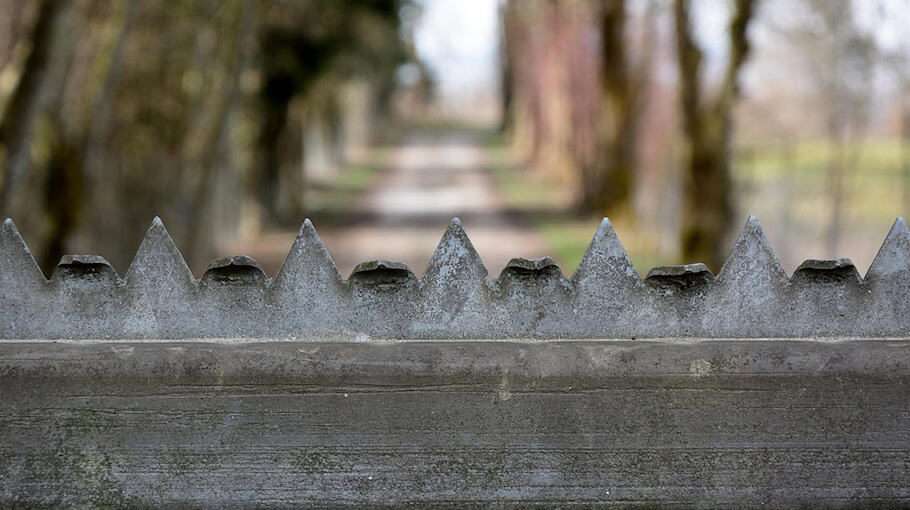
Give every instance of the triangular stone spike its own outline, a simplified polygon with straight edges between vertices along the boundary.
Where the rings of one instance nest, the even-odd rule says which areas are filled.
[[[493,283],[480,257],[467,235],[458,217],[452,219],[429,261],[425,272],[420,280],[421,298],[415,301],[420,307],[419,318],[411,323],[413,334],[435,336],[440,331],[451,331],[455,337],[490,335],[490,314],[489,291]]]
[[[210,321],[201,313],[195,300],[197,283],[186,263],[160,219],[155,217],[148,229],[125,276],[124,301],[121,326],[124,336],[132,338],[176,338],[202,335]]]
[[[877,279],[887,279],[897,275],[910,273],[910,230],[902,217],[898,217],[886,237],[866,275],[866,280]]]
[[[905,336],[910,334],[910,263],[910,230],[902,217],[898,217],[886,237],[864,279],[870,301],[865,308],[866,314],[862,322],[868,333],[883,336]]]
[[[321,286],[329,282],[339,282],[343,280],[333,260],[309,219],[305,219],[300,228],[289,252],[277,274],[273,285],[281,287],[311,287],[315,285]]]
[[[438,282],[450,280],[455,278],[465,282],[480,280],[489,275],[481,259],[465,231],[459,218],[456,217],[452,219],[429,261],[422,281],[427,282],[437,281]]]
[[[735,337],[771,337],[788,336],[791,309],[787,304],[789,279],[756,217],[751,215],[741,231],[715,281],[717,285],[710,295],[705,309],[707,313],[700,324],[705,333]]]
[[[155,217],[148,229],[126,274],[125,280],[131,288],[157,288],[163,290],[174,287],[183,287],[190,288],[195,285],[195,278],[190,270],[159,217]]]
[[[752,282],[764,281],[785,284],[788,280],[787,274],[765,234],[761,225],[757,218],[752,214],[745,224],[734,243],[730,253],[720,271],[717,278],[722,281],[739,281],[744,280]]]
[[[640,276],[635,268],[608,218],[604,216],[573,277],[573,281],[580,283],[588,279],[603,280],[609,280],[617,282],[632,281],[640,282]]]
[[[279,336],[298,336],[302,330],[322,336],[339,334],[350,329],[349,296],[347,287],[327,249],[318,235],[311,221],[307,218],[301,226],[286,258],[268,289],[270,307],[266,311],[266,327],[260,329]]]
[[[9,289],[19,285],[39,286],[47,281],[12,220],[7,218],[0,227],[0,288]]]
[[[572,287],[571,307],[567,309],[565,320],[570,321],[591,332],[590,336],[613,338],[640,336],[641,324],[648,324],[648,319],[642,315],[647,308],[642,301],[644,295],[644,283],[635,268],[608,218],[603,218],[577,268],[571,279]]]

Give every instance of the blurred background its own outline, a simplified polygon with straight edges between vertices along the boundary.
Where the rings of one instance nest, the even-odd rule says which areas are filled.
[[[47,275],[64,253],[100,253],[124,274],[151,219],[159,215],[198,278],[213,257],[243,252],[253,256],[274,276],[304,218],[310,216],[345,278],[359,261],[380,258],[402,259],[419,275],[452,216],[459,216],[492,274],[497,275],[511,256],[554,255],[568,276],[574,271],[602,216],[609,216],[637,267],[644,274],[652,265],[701,261],[718,271],[737,231],[751,213],[757,215],[789,272],[805,258],[851,257],[864,274],[895,217],[910,212],[910,0],[0,0],[0,215],[12,218]]]

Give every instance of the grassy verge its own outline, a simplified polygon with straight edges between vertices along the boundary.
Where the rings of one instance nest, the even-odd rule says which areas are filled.
[[[573,274],[586,250],[602,218],[595,215],[580,215],[573,212],[572,196],[566,193],[566,185],[538,172],[533,172],[524,165],[517,163],[513,153],[500,137],[492,136],[487,139],[485,145],[488,164],[496,184],[508,206],[522,212],[522,216],[539,232],[566,274]],[[610,219],[637,270],[643,275],[654,266],[675,263],[676,261],[660,255],[655,242],[659,237],[657,233],[645,230],[630,217],[617,217]]]
[[[733,165],[733,179],[736,187],[734,228],[738,228],[750,213],[758,216],[784,264],[791,271],[804,259],[832,256],[849,256],[861,267],[867,267],[895,217],[907,213],[904,195],[910,195],[910,183],[903,175],[899,140],[871,140],[847,148],[845,161],[843,219],[836,255],[827,253],[824,237],[830,224],[832,201],[829,185],[828,160],[831,154],[831,146],[823,141],[814,140],[795,142],[785,146],[763,146],[737,150]],[[539,232],[566,273],[571,274],[582,257],[600,218],[572,216],[566,213],[571,205],[563,197],[566,185],[520,164],[501,138],[493,136],[486,140],[487,159],[496,183],[508,206],[521,212]],[[637,270],[644,275],[653,266],[686,262],[666,253],[672,250],[674,234],[663,227],[647,227],[630,217],[611,217],[611,221]],[[660,245],[662,237],[669,248]]]
[[[792,210],[793,219],[809,225],[823,227],[829,219],[829,160],[835,153],[830,144],[822,140],[808,140],[782,145],[769,145],[758,147],[746,147],[738,149],[734,167],[734,178],[745,190],[744,202],[753,210],[761,211],[763,204],[779,202],[781,191],[789,191],[790,203],[777,205],[777,209],[784,207]],[[851,144],[844,149],[844,215],[852,221],[872,223],[889,222],[904,211],[902,202],[905,184],[902,167],[900,141],[895,139],[871,139],[861,143]]]
[[[320,218],[329,222],[340,221],[349,213],[357,199],[371,187],[383,170],[388,167],[392,148],[384,145],[370,148],[367,155],[361,162],[339,169],[335,178],[329,182],[310,186],[306,193],[305,201],[309,215]]]

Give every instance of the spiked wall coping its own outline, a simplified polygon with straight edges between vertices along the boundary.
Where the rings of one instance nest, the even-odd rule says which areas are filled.
[[[700,264],[653,268],[643,280],[634,268],[608,220],[604,219],[574,276],[567,278],[550,258],[512,260],[498,278],[490,277],[457,218],[449,225],[422,278],[397,261],[365,261],[343,280],[309,220],[304,222],[280,271],[271,280],[249,256],[217,259],[197,281],[159,220],[154,220],[123,279],[101,256],[64,256],[48,281],[9,219],[0,228],[0,507],[161,508],[396,506],[427,507],[910,508],[910,232],[901,218],[895,222],[864,279],[847,259],[806,261],[788,278],[754,216],[747,221],[717,277]]]
[[[634,268],[609,221],[604,218],[573,277],[567,279],[551,258],[513,259],[496,279],[490,276],[457,217],[451,221],[420,280],[402,263],[381,260],[361,263],[347,280],[343,279],[309,219],[303,223],[287,257],[274,279],[268,278],[253,258],[236,256],[214,260],[200,281],[195,279],[158,217],[152,222],[124,279],[100,256],[64,256],[49,280],[45,279],[10,219],[0,227],[0,339],[170,339],[193,338],[281,338],[308,341],[360,341],[372,339],[537,339],[893,337],[910,334],[910,231],[902,218],[897,219],[864,279],[848,259],[806,261],[788,278],[756,217],[749,217],[717,277],[701,264],[653,268],[643,280]]]

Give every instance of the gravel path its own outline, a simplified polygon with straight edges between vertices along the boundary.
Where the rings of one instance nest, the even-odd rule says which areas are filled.
[[[460,217],[470,237],[492,276],[497,276],[513,256],[533,257],[549,254],[545,244],[536,232],[508,211],[485,164],[484,149],[470,136],[456,134],[438,135],[415,134],[406,138],[393,153],[390,167],[356,203],[351,213],[352,221],[333,228],[314,224],[344,278],[360,262],[375,259],[390,259],[404,262],[419,276],[423,274],[426,264],[451,218]],[[294,233],[271,233],[253,243],[244,243],[245,252],[257,258],[269,274],[273,275],[290,246]]]

